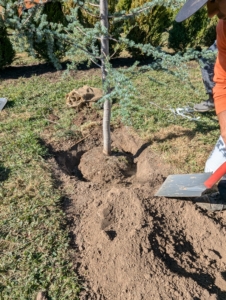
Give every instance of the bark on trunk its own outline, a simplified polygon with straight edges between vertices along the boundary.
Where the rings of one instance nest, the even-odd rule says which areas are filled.
[[[103,153],[107,155],[111,155],[111,145],[110,128],[111,108],[111,104],[110,100],[106,100],[104,104],[103,128]],[[101,38],[101,55],[102,79],[104,85],[106,78],[107,74],[106,67],[106,60],[108,56],[109,58],[109,40],[107,35],[102,35]],[[101,23],[102,27],[104,27],[108,30],[109,27],[108,22],[108,4],[107,0],[100,0],[100,13]],[[107,93],[109,92],[110,88],[107,87]]]

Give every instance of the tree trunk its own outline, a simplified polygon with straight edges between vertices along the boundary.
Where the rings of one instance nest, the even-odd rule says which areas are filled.
[[[111,155],[111,145],[110,128],[111,108],[111,104],[110,100],[106,100],[104,104],[103,128],[103,153],[107,155]],[[102,60],[101,58],[102,77],[103,85],[105,82],[107,74],[106,67],[106,60],[109,55],[109,40],[108,36],[102,34],[101,39],[101,54]],[[102,27],[104,27],[108,30],[109,26],[108,21],[108,4],[107,0],[100,0],[100,13],[101,23]],[[109,87],[107,87],[107,88],[107,93],[111,92]]]

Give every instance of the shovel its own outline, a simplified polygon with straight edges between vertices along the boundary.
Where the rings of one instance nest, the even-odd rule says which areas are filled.
[[[201,196],[203,192],[207,189],[209,189],[226,174],[226,161],[213,173],[205,173],[191,174],[169,175],[165,181],[155,195],[156,196],[160,197],[160,196],[177,198],[178,197],[197,197]]]

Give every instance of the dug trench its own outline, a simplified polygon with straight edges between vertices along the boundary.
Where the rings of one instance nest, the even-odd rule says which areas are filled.
[[[83,141],[49,145],[53,155],[49,162],[59,186],[65,195],[63,203],[63,207],[69,221],[71,233],[72,260],[76,271],[83,287],[79,299],[133,300],[184,299],[189,300],[226,299],[226,216],[225,212],[212,213],[202,210],[191,201],[153,197],[155,192],[163,182],[167,175],[173,172],[173,167],[164,163],[159,155],[151,151],[150,143],[145,143],[127,127],[122,127],[112,130],[112,155],[108,157],[102,153],[102,138],[101,127],[99,127]]]

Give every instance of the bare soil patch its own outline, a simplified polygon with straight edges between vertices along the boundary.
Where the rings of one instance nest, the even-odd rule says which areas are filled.
[[[153,196],[155,192],[163,182],[167,175],[174,173],[173,167],[164,163],[159,155],[152,153],[150,143],[146,143],[140,139],[126,127],[120,127],[112,130],[112,156],[107,157],[102,154],[102,132],[100,124],[87,137],[80,142],[57,144],[49,144],[48,139],[43,138],[49,146],[53,155],[49,161],[59,185],[67,195],[63,203],[71,228],[74,267],[83,283],[84,288],[79,299],[98,299],[117,300],[121,299],[146,300],[154,299],[221,300],[226,299],[226,254],[225,250],[226,240],[226,212],[209,213],[200,209],[191,201],[175,199],[157,198]],[[86,117],[81,115],[77,122],[81,124]],[[99,120],[97,114],[97,125]]]

